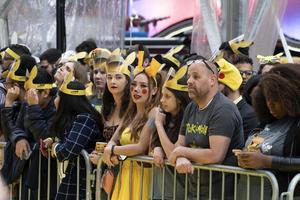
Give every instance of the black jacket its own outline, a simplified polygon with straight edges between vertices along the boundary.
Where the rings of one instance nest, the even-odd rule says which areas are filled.
[[[25,182],[28,187],[34,190],[38,188],[38,171],[39,139],[44,139],[50,136],[50,133],[48,129],[51,123],[53,117],[55,113],[54,98],[52,98],[48,105],[43,109],[38,105],[29,106],[25,103],[21,103],[19,102],[14,104],[13,107],[1,108],[1,121],[2,129],[7,140],[9,149],[6,150],[5,155],[5,160],[11,160],[11,162],[5,162],[3,168],[1,172],[8,184],[15,181],[23,172]],[[20,163],[15,155],[15,144],[22,139],[26,139],[29,143],[32,149],[32,154],[30,158],[31,164],[27,169],[27,165],[22,162],[22,167],[15,167],[16,163]],[[43,156],[40,162],[42,162],[41,171],[46,173],[47,161]],[[12,168],[18,170],[14,174],[8,173]],[[46,177],[46,174],[42,174],[42,177]],[[56,164],[56,162],[52,162],[52,163]]]
[[[244,136],[244,140],[246,141],[250,133],[253,129],[257,127],[258,123],[258,121],[255,113],[253,109],[245,100],[246,99],[241,99],[237,104],[238,109],[241,115],[243,123]]]
[[[280,193],[286,191],[287,191],[288,185],[292,179],[296,174],[300,172],[300,119],[298,118],[288,131],[287,134],[284,145],[283,154],[283,156],[273,156],[272,159],[272,168],[271,168],[273,172],[277,178],[279,185]],[[298,184],[295,190],[296,195],[300,195],[300,185]]]

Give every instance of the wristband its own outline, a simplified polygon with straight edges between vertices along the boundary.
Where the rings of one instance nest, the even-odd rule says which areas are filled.
[[[114,155],[114,151],[115,145],[112,145],[111,150],[111,155]]]

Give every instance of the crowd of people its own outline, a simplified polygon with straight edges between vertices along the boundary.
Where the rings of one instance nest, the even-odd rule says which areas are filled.
[[[197,54],[187,54],[183,45],[171,49],[165,54],[151,57],[148,49],[142,45],[137,45],[127,50],[98,48],[93,40],[87,40],[78,45],[74,51],[61,52],[57,49],[48,49],[37,58],[32,56],[28,47],[18,44],[11,45],[0,50],[1,56],[0,107],[1,134],[6,144],[4,155],[4,164],[1,170],[1,176],[6,184],[15,184],[22,174],[22,198],[26,199],[30,191],[30,199],[37,199],[39,183],[38,164],[41,158],[41,175],[44,180],[51,179],[50,199],[75,199],[77,194],[77,170],[80,172],[79,199],[85,199],[85,163],[81,157],[78,170],[77,157],[83,149],[89,152],[91,161],[95,168],[100,158],[105,164],[105,169],[111,169],[116,177],[111,193],[111,200],[123,199],[158,199],[162,198],[162,176],[164,176],[165,199],[173,199],[173,179],[176,177],[176,198],[184,199],[185,178],[184,174],[188,174],[188,199],[207,199],[209,195],[214,199],[220,199],[222,194],[222,179],[220,173],[213,173],[212,194],[209,193],[209,173],[202,172],[199,185],[193,164],[218,164],[241,167],[248,169],[266,169],[274,173],[278,181],[280,192],[286,191],[290,181],[300,168],[300,87],[300,64],[281,63],[280,55],[270,56],[258,56],[260,66],[253,67],[253,61],[247,54],[253,43],[248,41],[229,41],[222,44],[216,57],[209,60]],[[47,175],[48,167],[56,171],[56,159],[67,166],[61,183],[57,185],[56,174]],[[153,172],[148,166],[137,161],[126,161],[126,157],[144,155],[153,157],[155,168]],[[226,174],[224,191],[225,199],[233,199],[233,190],[234,176]],[[106,146],[101,154],[95,148],[96,142],[107,142]],[[47,199],[47,184],[41,184],[41,199]],[[260,192],[250,193],[251,200],[260,197]],[[258,180],[252,179],[250,183],[254,188]],[[267,189],[264,193],[267,200],[271,194]],[[48,156],[52,158],[51,166],[47,166]],[[240,176],[240,186],[247,184]],[[165,160],[169,161],[172,166],[164,166]],[[165,174],[159,169],[165,167]],[[152,195],[150,188],[153,182]]]

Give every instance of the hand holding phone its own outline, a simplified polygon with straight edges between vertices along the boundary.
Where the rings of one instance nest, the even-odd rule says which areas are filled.
[[[236,155],[234,156],[238,156],[241,151],[242,153],[242,150],[240,149],[233,149],[232,152]]]

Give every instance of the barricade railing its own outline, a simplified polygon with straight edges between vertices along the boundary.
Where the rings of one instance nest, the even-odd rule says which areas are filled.
[[[286,192],[281,193],[280,200],[293,200],[294,198],[294,193],[297,185],[300,184],[300,173],[299,173],[295,176],[294,176],[290,183],[288,187],[288,191]]]
[[[271,172],[262,170],[248,170],[237,167],[220,165],[193,165],[197,178],[197,186],[201,185],[200,174],[207,171],[208,177],[208,199],[213,199],[213,188],[215,183],[212,174],[216,172],[220,173],[221,181],[220,191],[221,197],[220,199],[226,199],[225,189],[226,175],[231,174],[233,177],[233,199],[239,199],[239,187],[238,189],[242,175],[245,179],[246,184],[244,188],[243,188],[246,194],[244,199],[250,199],[250,194],[252,189],[251,178],[255,177],[259,179],[260,187],[259,185],[260,191],[255,191],[259,194],[257,199],[264,199],[264,195],[265,181],[267,180],[271,188],[271,194],[270,198],[274,200],[278,200],[279,194],[278,184],[275,177]],[[85,199],[92,199],[92,185],[96,187],[95,194],[95,199],[100,200],[102,192],[100,188],[103,165],[101,156],[99,160],[96,171],[96,176],[95,178],[92,172],[92,168],[88,153],[84,149],[80,154],[83,158],[85,163],[86,177],[86,182],[85,189],[86,187]],[[137,156],[133,157],[129,157],[125,160],[130,161],[130,173],[129,177],[131,177],[133,162],[139,162],[141,175],[144,169],[151,166],[152,176],[152,180],[149,184],[150,188],[150,194],[149,199],[153,199],[154,170],[156,169],[153,163],[153,158],[148,156]],[[52,186],[50,179],[52,173],[51,169],[51,159],[49,155],[47,171],[48,177],[45,181],[41,175],[41,161],[42,155],[39,153],[38,184],[38,199],[40,199],[41,189],[41,185],[47,181],[47,199],[50,199],[50,189]],[[293,178],[288,188],[288,191],[281,194],[280,199],[294,200],[294,193],[296,186],[300,181],[300,173]],[[189,199],[189,175],[186,173],[184,180],[184,199]],[[162,171],[161,198],[164,199],[166,191],[165,186],[165,179],[166,167],[162,167]],[[80,172],[79,165],[80,159],[78,156],[77,161],[77,199],[79,199],[79,192]],[[176,199],[176,192],[177,176],[179,176],[174,168],[173,175],[174,175],[173,182],[173,199]],[[143,175],[142,175],[140,181],[140,186],[139,193],[140,199],[142,199],[143,187]],[[18,196],[20,200],[22,196],[22,184],[20,184]],[[129,179],[129,185],[125,186],[131,191],[134,186]],[[59,173],[57,173],[57,189],[61,180]],[[199,188],[198,186],[195,199],[200,199]],[[58,172],[62,168],[63,163],[59,163],[57,167]],[[4,148],[6,143],[4,142],[0,142],[0,148]],[[12,186],[10,186],[10,199],[12,199]],[[171,164],[166,161],[164,166],[171,166]],[[22,177],[20,177],[19,182],[22,183]],[[28,195],[28,199],[30,199],[30,189]],[[120,168],[122,168],[122,160],[120,163]],[[107,198],[110,199],[110,194]]]
[[[251,191],[260,194],[257,199],[264,199],[264,193],[265,179],[270,183],[272,193],[270,198],[273,200],[277,200],[279,196],[279,192],[278,185],[276,178],[271,172],[262,170],[247,170],[242,168],[230,166],[220,165],[197,165],[193,164],[194,171],[198,171],[197,178],[197,186],[200,186],[200,172],[206,171],[209,175],[208,177],[209,182],[208,184],[209,186],[208,197],[204,199],[213,199],[212,194],[214,185],[212,173],[219,172],[221,175],[221,199],[226,199],[225,189],[226,175],[231,174],[234,178],[234,188],[233,195],[232,199],[240,199],[238,188],[239,180],[243,175],[246,179],[246,193],[244,199],[250,199],[251,186],[251,178],[255,177],[259,179],[261,192],[257,191]],[[132,169],[132,162],[139,162],[141,174],[140,182],[141,186],[139,195],[142,200],[143,182],[143,170],[146,164],[151,164],[152,172],[152,182],[150,186],[150,195],[149,199],[153,199],[153,189],[154,169],[153,158],[148,156],[137,156],[133,157],[129,157],[125,159],[130,161],[130,173],[129,177],[131,177]],[[100,157],[97,165],[96,182],[96,200],[101,200],[101,194],[100,183],[102,172],[102,161]],[[188,185],[189,175],[187,174],[185,175],[184,192],[184,199],[190,198],[189,195]],[[161,191],[161,199],[165,199],[165,190],[164,186],[165,171],[165,167],[163,167],[163,173]],[[179,176],[174,168],[173,191],[173,195],[172,199],[176,199],[176,176]],[[125,182],[125,187],[129,187],[130,192],[132,187],[135,187],[131,184],[131,180],[129,180],[129,185]],[[197,196],[193,199],[200,199],[199,187],[197,187]],[[170,163],[166,161],[164,166],[170,166]],[[122,167],[122,161],[120,164],[120,170]],[[110,194],[107,198],[110,199]]]
[[[47,188],[45,192],[47,193],[47,200],[51,199],[51,196],[50,191],[54,188],[50,188],[56,185],[56,191],[58,190],[59,186],[60,183],[63,177],[61,176],[64,171],[64,166],[63,162],[58,162],[57,158],[57,169],[56,173],[54,173],[51,169],[51,161],[50,150],[48,151],[47,168],[47,180],[44,179],[41,174],[42,156],[40,152],[38,154],[38,167],[37,171],[38,175],[38,180],[37,199],[39,200],[41,196],[41,186],[47,184]],[[92,198],[91,184],[92,180],[95,180],[91,177],[93,176],[92,171],[92,167],[91,163],[89,159],[89,155],[86,150],[82,150],[77,158],[77,182],[76,180],[77,188],[77,195],[76,199],[79,199],[79,183],[82,176],[80,178],[80,156],[84,159],[86,175],[85,195],[85,199],[87,200],[91,200]],[[29,188],[27,191],[22,189],[23,185],[23,177],[21,176],[18,181],[8,186],[10,191],[10,195],[9,199],[13,199],[13,185],[15,184],[19,184],[18,193],[17,197],[19,198],[17,199],[23,199],[24,194],[24,190],[27,194],[27,199],[31,199],[31,193]],[[57,183],[55,184],[51,183],[51,174],[55,174],[57,175]],[[0,142],[0,148],[5,148],[6,144],[5,142]],[[29,164],[30,166],[31,162],[29,159]]]

